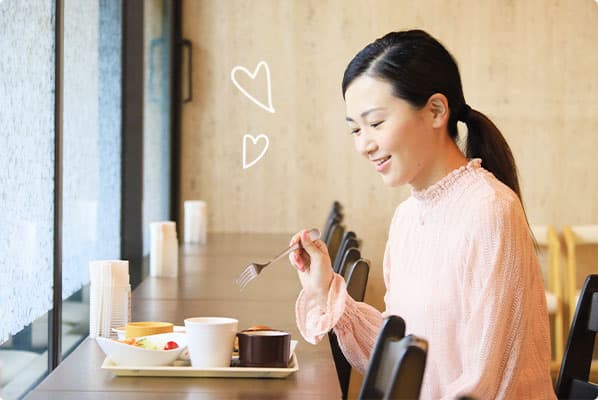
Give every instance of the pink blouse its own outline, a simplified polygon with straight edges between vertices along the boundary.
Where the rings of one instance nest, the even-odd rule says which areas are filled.
[[[482,167],[480,159],[474,159],[423,191],[413,191],[411,196],[398,207],[392,220],[383,263],[386,311],[382,314],[368,304],[356,302],[347,294],[343,278],[335,274],[330,290],[326,309],[314,307],[308,294],[302,291],[296,302],[296,317],[299,330],[308,343],[317,344],[332,327],[348,361],[362,374],[366,369],[384,315],[399,315],[405,320],[407,331],[427,340],[429,345],[427,362],[421,394],[422,399],[453,399],[461,395],[467,395],[480,399],[555,399],[550,376],[550,347],[548,315],[542,278],[523,209],[517,195]]]

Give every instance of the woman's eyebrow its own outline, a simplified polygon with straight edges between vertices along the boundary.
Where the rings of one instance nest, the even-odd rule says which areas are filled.
[[[383,107],[376,107],[365,111],[360,114],[361,118],[363,119],[369,114],[375,111],[384,110],[386,109]],[[351,118],[347,116],[346,119],[346,121],[353,122],[355,121]]]

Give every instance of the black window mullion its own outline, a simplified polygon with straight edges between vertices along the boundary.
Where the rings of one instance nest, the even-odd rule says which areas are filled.
[[[62,308],[62,188],[62,154],[63,132],[63,98],[64,24],[64,0],[55,0],[55,60],[54,129],[54,212],[53,235],[53,303],[48,322],[48,336],[49,340],[48,359],[48,367],[50,371],[56,368],[61,359],[61,330]]]
[[[143,235],[142,226],[143,209],[142,205],[143,193],[143,96],[144,92],[143,39],[144,16],[143,0],[123,0],[122,5],[122,107],[122,183],[121,194],[122,198],[121,217],[121,258],[129,261],[131,287],[135,287],[142,281]]]
[[[179,223],[180,174],[181,168],[181,104],[182,64],[181,54],[182,36],[182,0],[176,0],[171,3],[166,3],[171,7],[169,28],[171,41],[170,46],[170,108],[171,112],[170,116],[171,158],[171,170],[170,185],[171,189],[170,208],[170,219]]]

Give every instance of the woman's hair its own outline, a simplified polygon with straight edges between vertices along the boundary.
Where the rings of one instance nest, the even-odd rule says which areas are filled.
[[[440,93],[447,98],[450,111],[448,125],[448,135],[457,142],[458,136],[457,122],[462,121],[467,125],[468,131],[465,152],[467,158],[481,158],[485,169],[491,172],[501,181],[508,186],[521,198],[515,162],[511,151],[504,137],[490,119],[480,112],[472,109],[465,103],[458,66],[449,52],[434,38],[422,30],[411,30],[399,32],[391,32],[369,44],[354,57],[345,70],[342,83],[343,98],[348,87],[356,78],[365,75],[384,80],[392,85],[394,95],[406,101],[418,109],[422,108],[433,94]]]

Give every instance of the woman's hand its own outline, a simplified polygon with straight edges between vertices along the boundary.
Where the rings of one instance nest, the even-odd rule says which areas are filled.
[[[333,276],[333,272],[330,257],[325,243],[320,239],[312,241],[307,230],[303,230],[292,237],[290,245],[301,243],[302,248],[292,252],[289,256],[290,261],[297,269],[301,283],[305,291],[311,296],[313,296],[317,304],[325,308],[327,300],[328,293]]]

